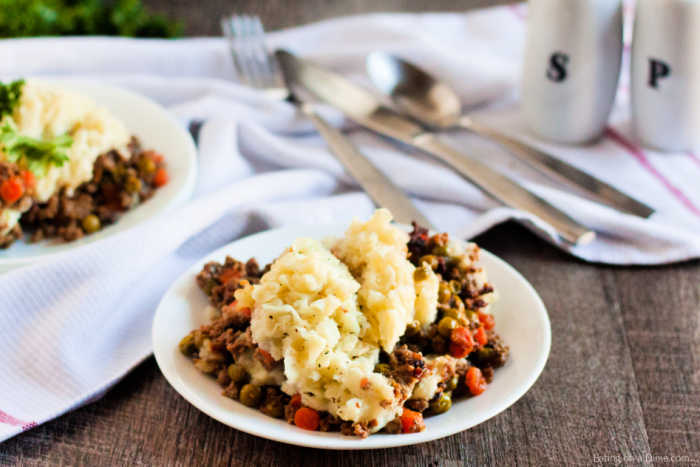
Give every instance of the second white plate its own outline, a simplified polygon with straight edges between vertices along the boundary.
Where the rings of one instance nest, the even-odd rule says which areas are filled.
[[[74,242],[58,242],[54,240],[48,240],[36,243],[27,243],[24,239],[20,239],[5,250],[0,250],[0,273],[21,266],[47,258],[52,255],[70,250],[106,237],[136,225],[154,216],[159,215],[190,198],[194,190],[197,170],[196,149],[192,138],[183,126],[164,108],[148,98],[120,88],[89,80],[56,79],[50,81],[92,99],[101,106],[106,108],[124,123],[131,133],[139,138],[144,148],[153,149],[163,154],[166,162],[169,176],[169,183],[158,190],[152,198],[124,214],[117,222],[92,235],[88,235]]]
[[[194,265],[174,283],[164,296],[156,312],[152,331],[154,354],[160,368],[168,381],[183,397],[200,410],[219,421],[236,429],[268,439],[302,446],[329,449],[365,449],[384,448],[414,444],[437,439],[468,429],[500,413],[524,395],[541,373],[548,357],[551,338],[550,324],[545,307],[535,290],[516,270],[494,255],[482,250],[481,262],[500,297],[492,309],[496,320],[496,331],[510,348],[510,358],[506,365],[496,371],[494,380],[481,396],[456,401],[447,413],[426,418],[426,431],[413,434],[375,434],[363,439],[339,434],[307,431],[266,415],[221,395],[221,389],[215,380],[196,370],[190,361],[177,350],[181,338],[207,321],[204,310],[208,302],[206,295],[196,286],[195,277],[205,263],[211,261],[222,261],[227,254],[244,261],[254,256],[262,266],[275,258],[298,237],[322,238],[343,233],[348,225],[326,225],[322,226],[298,226],[272,230],[238,240],[212,253]]]

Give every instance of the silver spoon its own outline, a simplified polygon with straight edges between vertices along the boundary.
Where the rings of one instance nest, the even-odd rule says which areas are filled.
[[[374,52],[367,57],[366,66],[370,78],[376,87],[391,98],[401,110],[423,124],[434,129],[462,128],[496,141],[507,149],[514,155],[549,177],[583,191],[596,201],[622,211],[646,218],[653,213],[653,209],[600,180],[536,148],[508,136],[499,131],[474,121],[469,115],[463,113],[459,97],[455,91],[445,83],[438,81],[422,69],[404,60],[384,52]]]

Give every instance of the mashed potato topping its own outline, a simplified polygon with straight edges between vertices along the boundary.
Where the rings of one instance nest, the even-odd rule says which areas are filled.
[[[381,349],[391,353],[408,325],[415,319],[422,323],[433,322],[437,308],[438,278],[430,267],[415,268],[407,259],[407,233],[390,224],[391,214],[380,208],[368,222],[354,222],[343,237],[331,243],[331,249],[326,248],[320,241],[305,238],[299,239],[275,261],[257,285],[249,285],[235,293],[238,305],[252,309],[251,328],[253,340],[276,360],[284,360],[284,380],[281,390],[290,395],[301,394],[303,403],[315,409],[329,412],[344,420],[363,423],[373,431],[380,429],[400,414],[405,397],[385,375],[374,372]]]
[[[361,284],[358,294],[358,303],[371,325],[370,337],[387,352],[391,352],[408,325],[414,318],[416,295],[413,277],[415,268],[407,259],[408,234],[391,225],[391,215],[387,209],[378,209],[367,222],[354,221],[340,240],[333,246],[333,251],[348,267]]]
[[[345,266],[318,241],[310,239],[299,239],[276,260],[258,284],[237,291],[236,297],[240,305],[252,307],[251,328],[253,340],[276,360],[283,359],[286,379],[281,388],[287,394],[301,394],[303,403],[317,410],[325,410],[347,420],[375,425],[377,430],[396,417],[403,401],[396,400],[393,386],[386,377],[373,371],[380,349],[369,340],[367,335],[370,330],[367,319],[358,309],[357,292],[360,286]]]
[[[43,176],[37,177],[35,198],[40,202],[44,202],[64,186],[70,193],[81,184],[91,179],[94,163],[99,155],[112,149],[120,150],[126,146],[130,139],[129,133],[123,123],[105,109],[99,107],[90,99],[57,86],[29,79],[23,87],[20,101],[12,116],[20,134],[40,139],[48,139],[67,134],[74,140],[67,153],[70,160],[59,167],[51,166]],[[4,158],[0,151],[0,159]]]
[[[437,307],[438,303],[439,279],[431,267],[424,263],[421,267],[417,268],[414,273],[416,297],[414,318],[423,329],[427,328],[436,318],[438,309]]]

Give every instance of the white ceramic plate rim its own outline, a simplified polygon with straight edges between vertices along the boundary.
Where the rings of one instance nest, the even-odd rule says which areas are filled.
[[[251,256],[256,256],[260,260],[271,260],[296,238],[303,236],[318,238],[340,234],[347,228],[346,224],[312,226],[306,225],[285,227],[260,233],[237,240],[215,251],[199,261],[174,282],[161,301],[155,313],[152,330],[153,347],[156,360],[165,378],[180,395],[201,411],[224,424],[250,434],[275,441],[307,447],[345,450],[386,448],[417,444],[442,438],[472,427],[498,414],[514,403],[527,392],[541,374],[548,357],[551,341],[550,323],[545,307],[536,291],[519,272],[498,257],[482,249],[482,261],[501,267],[524,287],[534,305],[530,319],[537,320],[542,330],[541,343],[535,355],[519,356],[514,358],[531,358],[530,370],[506,396],[499,399],[470,419],[439,423],[431,422],[454,411],[460,405],[483,398],[489,390],[479,397],[458,401],[451,411],[444,415],[427,418],[428,429],[420,433],[395,435],[375,434],[363,439],[332,433],[312,432],[300,429],[281,420],[274,419],[221,395],[220,389],[214,379],[199,373],[189,377],[178,370],[177,365],[184,362],[193,367],[177,349],[177,343],[190,329],[173,330],[175,307],[191,308],[183,294],[194,288],[201,294],[195,283],[195,277],[205,263],[214,260],[219,261],[237,247],[250,246]],[[200,384],[212,385],[217,392],[212,397],[193,387]],[[259,254],[262,245],[269,245],[277,251],[270,251],[264,256]],[[190,309],[190,313],[204,313],[201,303],[198,308]],[[507,368],[508,363],[504,368],[496,371],[496,377],[490,387],[498,383],[499,372]],[[284,247],[279,242],[280,237],[288,240]],[[278,424],[284,424],[285,430],[278,430]],[[500,291],[501,296],[508,291]],[[199,378],[193,382],[190,378]]]
[[[0,272],[47,259],[58,254],[64,253],[131,228],[153,217],[166,212],[190,198],[194,191],[197,173],[197,151],[191,136],[173,116],[163,107],[151,99],[131,91],[90,79],[42,78],[36,80],[56,84],[92,98],[100,105],[117,114],[127,127],[131,134],[137,135],[145,148],[162,152],[168,165],[170,179],[167,185],[156,192],[153,197],[142,204],[127,212],[115,223],[106,227],[101,231],[73,242],[52,244],[51,240],[28,245],[25,239],[21,239],[6,250],[0,250]],[[134,123],[140,118],[144,119],[143,115],[149,116],[148,129]],[[161,147],[166,144],[176,146],[177,150],[164,151]],[[124,114],[136,115],[133,118],[124,118]],[[150,131],[154,128],[159,128],[160,132]]]

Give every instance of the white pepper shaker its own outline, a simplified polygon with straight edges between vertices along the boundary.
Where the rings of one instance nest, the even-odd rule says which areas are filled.
[[[687,151],[700,150],[700,0],[638,0],[636,8],[632,54],[631,77],[631,98],[633,126],[638,139],[644,146],[667,151]]]
[[[575,144],[589,142],[599,137],[604,131],[615,97],[620,70],[623,44],[623,17],[621,0],[529,0],[528,26],[523,73],[522,102],[524,116],[532,131],[541,137],[558,142]]]

